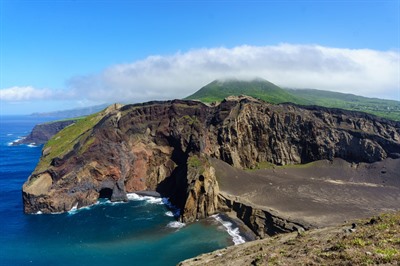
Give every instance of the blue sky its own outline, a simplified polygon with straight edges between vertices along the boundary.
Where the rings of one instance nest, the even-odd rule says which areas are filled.
[[[215,79],[234,76],[246,78],[258,76],[285,87],[317,88],[352,93],[360,95],[400,100],[400,0],[358,1],[194,1],[65,0],[61,1],[40,0],[0,0],[0,114],[18,114],[65,109],[108,102],[137,102],[155,99],[168,99],[185,97]]]

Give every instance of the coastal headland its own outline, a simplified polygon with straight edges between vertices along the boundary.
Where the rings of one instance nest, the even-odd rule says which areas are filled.
[[[246,96],[228,98],[219,104],[211,106],[195,101],[178,100],[130,105],[113,105],[101,112],[80,120],[58,133],[44,146],[41,160],[23,188],[24,209],[26,213],[41,213],[63,212],[93,204],[100,198],[108,198],[113,201],[127,200],[126,193],[140,191],[156,191],[167,198],[181,210],[180,221],[191,222],[219,212],[233,211],[258,237],[279,233],[337,224],[346,220],[375,214],[384,210],[396,210],[400,204],[400,183],[398,177],[399,170],[400,132],[399,123],[363,113],[318,107],[302,107],[290,104],[274,105]]]
[[[44,213],[63,212],[93,204],[100,198],[107,198],[113,201],[127,200],[126,193],[138,191],[156,191],[181,210],[179,219],[183,222],[192,222],[219,212],[232,212],[260,238],[282,232],[289,232],[337,224],[346,220],[374,215],[383,211],[396,210],[400,204],[400,187],[398,175],[400,163],[400,126],[397,122],[358,112],[312,106],[304,107],[292,104],[271,104],[246,96],[229,97],[219,104],[207,105],[197,101],[179,100],[128,105],[112,105],[103,111],[79,120],[58,133],[44,146],[41,159],[36,168],[23,187],[24,212],[29,213]]]

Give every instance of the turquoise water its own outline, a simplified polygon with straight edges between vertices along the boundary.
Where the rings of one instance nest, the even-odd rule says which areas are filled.
[[[47,215],[24,215],[22,209],[21,186],[33,170],[40,156],[41,147],[29,146],[11,146],[7,144],[21,136],[27,135],[33,126],[45,119],[33,119],[29,117],[0,117],[0,218],[0,265],[175,265],[180,261],[202,253],[225,247],[233,244],[232,238],[221,224],[212,218],[188,225],[184,225],[177,222],[170,211],[160,198],[131,196],[132,200],[126,203],[112,203],[106,200],[100,200],[96,205],[68,213]]]

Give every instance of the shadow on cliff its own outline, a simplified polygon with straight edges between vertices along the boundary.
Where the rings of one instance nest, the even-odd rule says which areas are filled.
[[[187,173],[188,169],[187,164],[188,154],[182,150],[179,140],[172,138],[168,139],[168,141],[171,146],[175,148],[171,156],[171,158],[177,165],[170,175],[158,184],[156,191],[161,194],[162,197],[167,197],[173,205],[183,211],[186,202],[187,194],[187,186],[188,188],[187,179]]]
[[[157,187],[156,191],[161,194],[162,197],[167,197],[173,205],[181,210],[184,208],[186,202],[187,186],[187,164],[179,165],[173,170],[170,176],[164,179]]]

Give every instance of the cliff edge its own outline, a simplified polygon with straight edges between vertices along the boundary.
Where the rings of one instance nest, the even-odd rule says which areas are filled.
[[[41,124],[35,125],[30,134],[23,138],[12,143],[12,145],[30,144],[39,145],[46,143],[47,141],[57,133],[66,127],[71,125],[75,123],[78,119],[69,119],[71,120],[66,120],[50,122]]]
[[[191,222],[220,211],[235,210],[236,205],[244,204],[253,211],[241,217],[261,237],[269,231],[265,226],[270,219],[283,226],[278,231],[292,231],[299,227],[309,228],[310,220],[298,222],[296,217],[287,214],[282,220],[276,213],[257,209],[257,201],[250,204],[235,201],[235,191],[229,194],[229,183],[236,183],[234,179],[220,178],[218,172],[219,165],[214,160],[222,162],[233,168],[249,171],[266,164],[285,166],[290,165],[300,165],[321,160],[333,161],[338,158],[355,165],[363,163],[369,164],[389,159],[398,161],[400,148],[400,123],[362,113],[318,107],[302,107],[290,104],[274,105],[245,96],[227,98],[218,105],[210,106],[194,101],[177,100],[130,105],[113,105],[101,112],[80,120],[56,134],[43,148],[42,156],[35,170],[23,186],[24,212],[29,213],[41,212],[46,213],[63,212],[93,204],[100,198],[108,198],[112,201],[128,200],[125,193],[148,190],[154,190],[169,198],[181,211],[182,222]],[[262,203],[264,207],[269,204],[266,196]],[[247,179],[248,185],[252,184],[253,180]],[[255,198],[247,197],[250,201]]]

